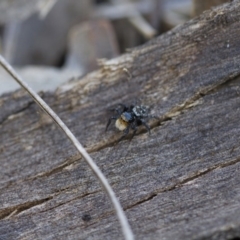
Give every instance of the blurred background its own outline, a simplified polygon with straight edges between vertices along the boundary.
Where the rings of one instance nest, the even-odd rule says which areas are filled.
[[[128,49],[140,45],[149,40],[192,18],[197,16],[206,10],[214,6],[229,2],[226,0],[0,0],[0,52],[6,59],[17,71],[23,78],[31,86],[37,91],[53,91],[61,84],[72,78],[83,75],[98,68],[97,59],[110,59],[124,53]],[[0,66],[0,95],[7,92],[15,90],[20,87],[4,71]]]

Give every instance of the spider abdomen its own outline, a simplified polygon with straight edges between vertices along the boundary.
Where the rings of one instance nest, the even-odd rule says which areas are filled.
[[[115,123],[115,126],[118,130],[123,131],[128,127],[128,122],[124,121],[121,117],[117,119]]]

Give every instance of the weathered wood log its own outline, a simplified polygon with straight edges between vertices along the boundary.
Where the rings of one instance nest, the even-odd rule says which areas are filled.
[[[239,49],[240,29],[240,1],[234,1],[226,5],[206,12],[198,18],[178,27],[119,58],[103,63],[101,69],[86,76],[82,80],[76,79],[52,93],[42,93],[43,97],[60,116],[89,151],[112,185],[128,217],[137,239],[233,239],[240,236],[240,157],[240,126],[239,122],[240,116],[240,53]],[[119,223],[104,192],[84,161],[53,123],[45,116],[25,93],[20,91],[0,97],[0,160],[1,164],[0,221],[0,239],[122,239]],[[144,128],[140,128],[135,137],[131,141],[127,139],[116,144],[121,134],[112,127],[109,132],[103,133],[108,118],[107,109],[119,103],[129,104],[139,102],[152,108],[152,112],[161,119],[151,121],[152,133],[150,137]],[[132,75],[132,79],[127,80],[122,68],[127,68]]]

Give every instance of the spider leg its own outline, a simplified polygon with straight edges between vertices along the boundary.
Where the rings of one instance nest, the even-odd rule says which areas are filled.
[[[150,136],[151,132],[150,128],[147,123],[143,120],[141,120],[143,126],[144,124],[145,128],[149,131],[148,132]]]
[[[123,104],[117,104],[117,106],[119,106],[123,109],[120,109],[117,107],[113,109],[109,109],[109,111],[112,111],[115,112],[113,111],[118,112],[116,113],[120,116],[123,112],[127,110],[127,106]]]
[[[131,139],[132,140],[135,135],[137,130],[137,126],[135,122],[131,124],[131,128],[133,129],[133,133]]]
[[[130,129],[130,125],[128,125],[128,127],[124,130],[124,134],[122,136],[118,141],[119,142],[125,138],[128,134]]]
[[[124,112],[127,108],[127,106],[123,104],[119,103],[118,106],[121,106],[123,109]]]
[[[105,132],[106,131],[107,131],[108,128],[112,120],[116,120],[118,118],[116,117],[110,117],[106,126]]]
[[[117,108],[112,108],[114,109],[108,109],[108,111],[115,112],[119,115],[121,115],[122,112],[123,111]]]
[[[121,115],[123,111],[119,109],[116,108],[115,110],[117,113],[119,117]]]

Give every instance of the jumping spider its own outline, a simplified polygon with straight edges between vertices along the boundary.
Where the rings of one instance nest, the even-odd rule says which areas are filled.
[[[130,129],[132,129],[133,131],[132,139],[136,133],[138,126],[143,125],[148,131],[150,135],[150,128],[147,123],[147,120],[153,118],[159,119],[158,117],[151,115],[149,115],[149,109],[145,106],[141,105],[139,106],[135,106],[133,105],[127,106],[123,104],[118,104],[119,107],[118,107],[112,110],[118,113],[114,116],[110,117],[106,126],[106,132],[112,120],[116,120],[115,123],[115,127],[119,130],[125,132],[119,140],[120,141],[128,135]]]

